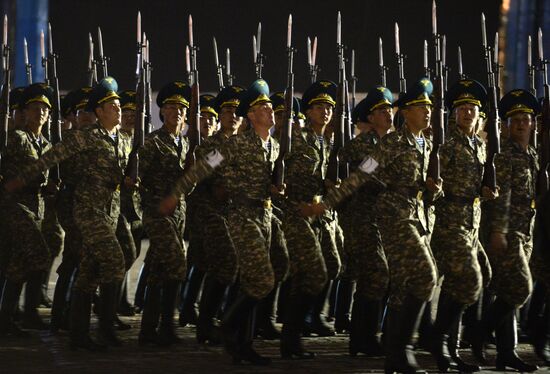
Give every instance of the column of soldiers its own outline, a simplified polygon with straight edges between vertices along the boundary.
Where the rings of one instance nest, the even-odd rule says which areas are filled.
[[[432,83],[427,77],[417,80],[396,101],[388,87],[374,86],[350,114],[360,133],[339,152],[340,160],[350,164],[350,177],[336,182],[327,180],[327,168],[333,145],[337,84],[325,79],[314,82],[293,105],[291,150],[285,157],[285,185],[276,188],[271,179],[284,124],[284,93],[271,94],[266,80],[258,79],[247,88],[231,84],[214,95],[200,96],[200,144],[195,151],[196,163],[186,170],[185,163],[190,154],[185,129],[192,98],[191,86],[178,80],[164,85],[156,97],[162,127],[148,134],[139,152],[139,176],[134,180],[126,175],[136,117],[136,91],[119,91],[115,79],[108,76],[93,86],[71,91],[63,101],[63,115],[71,127],[63,131],[63,140],[54,146],[41,134],[52,108],[53,90],[42,82],[12,90],[11,129],[2,161],[0,268],[2,279],[2,300],[0,306],[0,336],[29,336],[26,330],[47,328],[38,311],[44,282],[60,246],[48,238],[55,230],[56,215],[65,234],[49,327],[54,332],[69,330],[71,348],[100,351],[123,344],[115,330],[130,328],[116,314],[127,298],[127,272],[140,254],[142,238],[150,239],[141,280],[139,345],[166,346],[180,343],[173,318],[181,295],[180,325],[195,324],[197,341],[202,344],[222,344],[235,363],[267,365],[272,361],[253,349],[254,336],[279,340],[282,359],[312,359],[316,355],[303,347],[304,334],[335,335],[324,313],[333,282],[340,276],[355,287],[350,324],[336,330],[349,332],[349,355],[384,356],[386,373],[424,373],[415,360],[412,341],[425,307],[440,287],[435,320],[421,337],[441,373],[452,370],[476,372],[485,364],[484,343],[494,334],[497,348],[496,368],[530,372],[538,369],[517,356],[516,313],[533,291],[533,278],[549,289],[546,251],[532,251],[537,206],[548,206],[548,194],[537,201],[535,180],[539,170],[537,150],[529,144],[541,105],[530,92],[516,88],[503,96],[498,105],[506,138],[496,159],[497,189],[483,185],[486,144],[480,135],[488,94],[480,82],[460,78],[445,94],[451,124],[441,151],[441,179],[428,178],[428,162],[433,147],[429,129],[433,110]],[[458,353],[463,312],[483,294],[489,301],[468,340],[479,364],[466,363]],[[533,342],[537,354],[547,365],[550,330],[548,307],[534,317]],[[548,243],[548,209],[538,216],[540,243]],[[89,337],[92,303],[99,317],[99,341]],[[20,327],[16,313],[23,284],[27,288]],[[63,181],[48,179],[48,171],[59,164]],[[404,122],[392,130],[395,107]],[[49,223],[45,201],[55,196]],[[346,230],[343,236],[338,212],[345,214]],[[482,244],[479,231],[486,230],[490,239]],[[282,321],[282,332],[274,325],[278,315]],[[337,210],[344,201],[354,209]],[[484,228],[481,219],[482,211],[488,218]]]

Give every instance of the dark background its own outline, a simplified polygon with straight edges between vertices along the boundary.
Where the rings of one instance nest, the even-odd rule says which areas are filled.
[[[51,0],[50,5],[50,20],[53,26],[54,46],[59,55],[58,72],[62,89],[71,89],[85,84],[88,47],[88,31],[96,38],[98,25],[102,28],[105,54],[110,57],[109,73],[119,81],[120,88],[134,87],[135,73],[136,16],[139,9],[142,15],[142,29],[151,41],[151,59],[154,69],[152,79],[153,89],[157,90],[168,81],[185,78],[185,46],[187,42],[187,16],[193,14],[195,44],[199,45],[198,61],[202,91],[217,91],[217,84],[211,37],[216,36],[221,60],[225,55],[225,48],[230,48],[232,70],[236,77],[235,83],[248,86],[254,78],[251,39],[256,32],[258,21],[262,21],[262,50],[267,57],[263,77],[269,82],[272,91],[283,89],[286,83],[286,57],[285,52],[287,20],[289,13],[293,14],[293,44],[298,50],[295,60],[296,91],[302,92],[309,83],[306,52],[306,36],[319,36],[318,62],[321,68],[318,78],[337,80],[336,39],[336,19],[338,10],[342,11],[342,38],[349,51],[356,50],[356,75],[359,79],[357,91],[366,91],[379,81],[377,44],[379,35],[383,38],[385,63],[389,66],[388,85],[392,90],[398,90],[394,43],[394,23],[398,22],[400,27],[401,49],[408,57],[405,63],[405,73],[409,83],[423,75],[422,53],[423,39],[431,39],[431,0],[333,1],[282,1],[276,2],[203,0],[197,1],[156,0],[152,1],[78,0]],[[492,40],[498,28],[500,0],[439,0],[438,5],[439,31],[447,35],[447,60],[450,67],[449,82],[457,78],[457,45],[462,46],[465,73],[485,83],[485,68],[481,43],[480,13],[486,13],[488,38]]]

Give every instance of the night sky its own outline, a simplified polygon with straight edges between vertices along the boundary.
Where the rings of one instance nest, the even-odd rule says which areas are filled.
[[[337,10],[342,12],[344,44],[348,47],[347,56],[355,48],[356,60],[357,91],[366,91],[379,82],[377,45],[379,36],[383,37],[385,61],[389,68],[388,85],[392,90],[399,90],[394,51],[394,22],[398,22],[400,27],[401,49],[408,57],[405,63],[405,72],[409,83],[423,75],[422,60],[423,40],[431,37],[431,0],[335,1],[281,1],[277,2],[202,0],[198,1],[174,1],[52,0],[50,4],[50,19],[54,30],[56,51],[59,55],[58,72],[61,88],[65,90],[84,85],[86,81],[87,49],[88,32],[92,32],[95,40],[97,25],[102,27],[105,54],[110,57],[109,73],[118,79],[121,89],[134,87],[135,74],[136,14],[139,9],[142,14],[142,29],[151,41],[151,61],[154,67],[152,82],[154,91],[170,80],[185,79],[185,46],[187,42],[187,16],[192,13],[194,21],[195,43],[199,45],[198,61],[202,91],[217,91],[217,85],[211,37],[216,36],[220,52],[230,47],[232,71],[237,76],[236,83],[246,86],[254,79],[251,39],[256,32],[258,22],[262,21],[262,50],[267,57],[263,76],[270,84],[272,90],[283,90],[286,83],[286,54],[285,50],[287,19],[290,12],[294,15],[293,44],[299,50],[295,57],[296,91],[302,92],[309,82],[306,52],[306,36],[319,36],[318,63],[321,68],[319,78],[337,80],[336,37]],[[471,77],[485,82],[485,68],[481,46],[480,13],[485,12],[487,19],[487,30],[490,40],[498,29],[500,0],[439,0],[438,5],[439,31],[447,35],[447,60],[450,67],[449,82],[457,78],[457,45],[462,45],[465,72]]]

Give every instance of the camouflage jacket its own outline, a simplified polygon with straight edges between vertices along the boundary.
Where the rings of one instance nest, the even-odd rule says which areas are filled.
[[[20,130],[13,130],[8,137],[8,144],[5,155],[3,155],[2,170],[0,174],[7,180],[13,178],[18,175],[19,171],[32,165],[47,151],[51,148],[50,142],[41,134],[37,136],[30,131]],[[42,187],[46,184],[48,176],[48,169],[45,170],[29,179],[25,187],[21,190],[9,197],[11,201],[24,205],[40,217],[43,217],[43,204],[41,191]]]
[[[324,198],[324,205],[329,208],[335,206],[345,198],[350,195],[369,180],[376,181],[383,190],[378,197],[376,205],[376,213],[379,218],[399,220],[411,219],[418,220],[426,231],[428,227],[423,202],[423,195],[425,191],[425,184],[430,152],[432,148],[431,142],[425,138],[423,149],[417,142],[414,136],[404,125],[401,130],[386,135],[380,142],[371,155],[360,164],[359,169],[342,182],[339,188],[332,188]],[[432,202],[437,196],[428,195],[428,200]]]
[[[437,200],[436,211],[438,224],[464,227],[469,229],[479,228],[481,213],[480,195],[483,176],[483,166],[486,160],[486,145],[479,136],[475,135],[472,141],[456,126],[440,150],[441,176],[443,180],[443,187],[445,198]]]
[[[182,176],[185,164],[186,155],[189,149],[189,145],[186,137],[180,137],[179,144],[176,144],[176,137],[170,133],[163,127],[150,133],[145,140],[144,146],[140,149],[139,154],[140,165],[139,170],[141,181],[141,190],[142,206],[144,211],[150,209],[156,211],[161,200],[170,193],[172,187],[178,179]],[[185,198],[184,195],[180,197],[182,203]]]
[[[490,203],[491,228],[493,232],[519,232],[528,235],[532,234],[535,212],[535,202],[536,180],[539,167],[536,152],[530,145],[525,151],[517,144],[508,139],[502,146],[501,153],[496,156],[495,163],[497,175],[497,184],[500,188],[499,197]]]
[[[114,139],[101,125],[97,123],[80,131],[76,131],[65,137],[62,142],[55,145],[36,162],[20,170],[19,176],[26,181],[32,180],[36,175],[73,156],[78,154],[78,169],[81,176],[75,189],[75,208],[80,208],[98,210],[104,212],[112,218],[117,220],[120,210],[120,184],[123,183],[124,173],[131,148],[131,140],[118,131],[114,132]]]
[[[231,137],[219,150],[224,159],[216,170],[223,179],[224,186],[230,199],[239,206],[250,206],[256,202],[260,202],[270,198],[273,165],[279,153],[279,145],[276,140],[270,137],[271,146],[270,150],[266,149],[262,140],[252,128],[236,136]],[[171,194],[178,197],[185,193],[196,183],[200,182],[213,173],[213,169],[207,164],[207,157],[199,159],[195,166],[188,171],[175,185]]]
[[[314,196],[325,194],[325,187],[324,180],[326,176],[330,149],[330,144],[325,140],[321,143],[319,138],[311,128],[307,127],[298,132],[294,132],[292,139],[291,152],[287,156],[285,160],[285,178],[286,190],[289,202],[312,202]]]
[[[73,192],[81,176],[80,170],[77,166],[79,163],[78,159],[79,155],[75,154],[74,156],[69,158],[65,160],[59,164],[60,169],[60,173],[62,177],[63,181],[63,189],[67,189]],[[69,129],[63,130],[63,139],[67,137],[72,137],[75,132],[81,131],[80,129],[73,128]]]
[[[209,153],[215,150],[219,150],[230,138],[225,135],[222,131],[219,131],[212,136],[208,138],[204,139],[200,146],[197,147],[196,152],[196,158],[202,158],[206,157]],[[219,186],[223,184],[222,178],[218,171],[214,171],[213,175],[206,179],[196,186],[193,195],[197,195],[206,196],[210,194],[210,189],[214,186]]]

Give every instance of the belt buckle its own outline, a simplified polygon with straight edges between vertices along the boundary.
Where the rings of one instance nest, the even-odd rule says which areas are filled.
[[[272,205],[272,203],[270,199],[268,199],[263,201],[263,207],[266,209],[271,209]]]
[[[421,201],[423,197],[423,191],[419,190],[417,194],[416,199],[419,201]]]
[[[536,207],[536,203],[535,199],[532,199],[531,202],[531,209],[535,209]]]
[[[314,203],[312,204],[320,204],[321,202],[321,198],[323,198],[319,195],[315,195],[313,198],[312,202]]]
[[[480,204],[480,199],[479,197],[475,197],[473,203],[474,206],[476,206]]]

